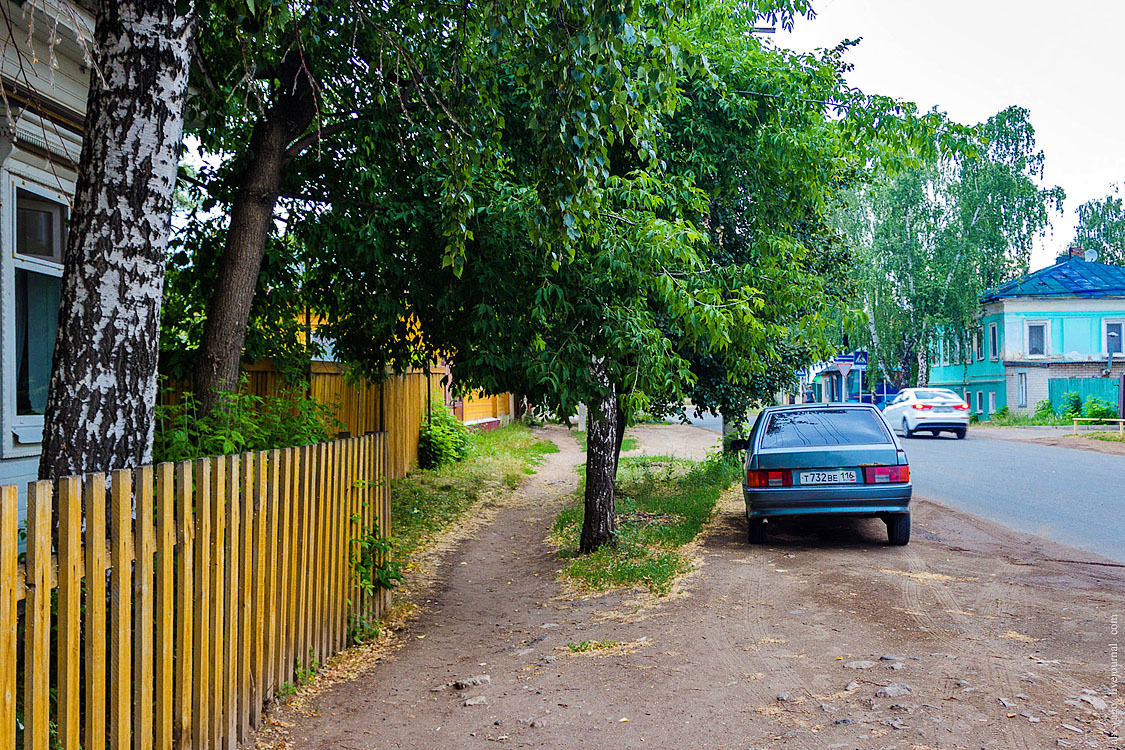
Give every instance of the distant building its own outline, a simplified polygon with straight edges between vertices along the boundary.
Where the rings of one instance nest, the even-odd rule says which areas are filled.
[[[1051,380],[1084,378],[1102,394],[1116,394],[1116,380],[1125,370],[1125,359],[1122,355],[1125,332],[1125,268],[1097,262],[1093,254],[1085,255],[1080,247],[1072,247],[1053,265],[987,291],[981,298],[982,309],[979,329],[954,345],[951,338],[937,342],[928,385],[950,388],[962,395],[974,413],[984,419],[1006,406],[1015,414],[1032,413],[1038,402],[1051,398]],[[1106,374],[1107,359],[1112,351],[1114,358],[1111,374]]]
[[[64,12],[52,3],[10,3],[7,12],[12,22],[0,28],[0,72],[4,98],[0,110],[0,484],[23,484],[37,477],[47,390],[56,331],[66,227],[77,175],[90,76],[85,60],[88,45],[92,44],[94,21],[87,2],[77,2]]]

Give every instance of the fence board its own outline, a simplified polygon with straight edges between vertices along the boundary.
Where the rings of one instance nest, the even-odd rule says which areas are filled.
[[[194,587],[195,603],[192,617],[194,624],[193,649],[194,656],[192,684],[191,741],[193,747],[204,748],[211,747],[208,740],[211,717],[210,711],[212,647],[211,642],[212,627],[211,612],[211,549],[212,545],[211,482],[211,462],[200,458],[195,463],[195,540]]]
[[[69,476],[59,481],[58,583],[57,688],[57,712],[58,740],[64,748],[78,748],[80,735],[80,699],[81,617],[82,561],[82,510],[79,479]]]
[[[225,553],[225,581],[222,628],[224,636],[224,647],[217,650],[225,652],[224,665],[224,677],[220,699],[225,720],[220,730],[225,746],[233,750],[236,746],[238,730],[238,702],[237,678],[239,667],[239,654],[242,649],[239,627],[241,613],[240,578],[240,536],[241,532],[239,460],[237,456],[228,456],[224,458],[227,493],[225,508],[226,544]]]
[[[155,530],[154,522],[153,471],[152,466],[144,466],[135,471],[136,525],[134,536],[136,558],[134,577],[135,627],[133,665],[134,671],[134,704],[138,709],[134,712],[133,737],[135,750],[149,750],[153,745],[153,713],[139,708],[153,705],[154,606],[153,587]],[[115,560],[115,569],[120,565]]]
[[[239,543],[239,589],[238,646],[237,650],[238,666],[236,680],[238,691],[238,717],[237,738],[238,742],[246,742],[250,733],[251,663],[254,643],[253,612],[252,601],[256,587],[253,574],[254,526],[254,496],[253,455],[247,454],[240,457],[240,468],[241,480],[240,489],[241,517]]]
[[[193,498],[193,464],[185,460],[175,466],[176,528],[178,550],[176,577],[176,642],[178,650],[174,678],[174,720],[173,743],[177,748],[193,748],[193,712],[195,664],[194,659],[195,630],[193,605],[196,600],[194,577],[194,563],[196,555]]]
[[[132,471],[120,470],[112,473],[110,527],[112,550],[110,561],[110,660],[109,687],[110,747],[125,748],[130,744],[131,730],[130,722],[132,627],[131,619],[132,597],[131,567],[126,561],[132,559],[131,543],[132,509]]]
[[[268,563],[266,569],[269,579],[265,594],[265,604],[266,614],[264,621],[266,632],[264,652],[267,665],[264,672],[266,676],[265,699],[272,698],[281,681],[280,647],[279,642],[280,613],[281,549],[279,529],[280,503],[280,451],[274,450],[269,453],[268,514],[268,529],[266,537]]]
[[[41,481],[29,485],[26,526],[26,575],[24,661],[24,746],[26,750],[46,750],[49,742],[49,704],[51,612],[51,591],[50,576],[51,554],[51,512],[52,496],[50,483]]]
[[[99,473],[91,476],[86,483],[85,585],[86,589],[85,630],[85,666],[86,682],[84,747],[106,747],[106,729],[105,724],[107,700],[106,689],[106,576],[105,476]]]
[[[211,616],[210,636],[212,640],[212,647],[209,653],[212,661],[210,675],[210,720],[208,724],[208,737],[211,748],[221,748],[221,729],[225,720],[224,701],[224,687],[226,654],[228,643],[224,640],[225,628],[225,533],[226,487],[225,456],[212,461],[211,484],[211,561],[210,576]]]
[[[165,462],[156,468],[155,509],[155,584],[154,589],[155,623],[154,686],[155,694],[154,705],[155,747],[165,750],[173,746],[174,646],[174,582],[173,573],[175,555],[174,486],[174,466]]]
[[[0,750],[15,750],[16,723],[15,704],[17,679],[16,666],[17,613],[16,609],[18,528],[18,495],[15,486],[0,487]]]

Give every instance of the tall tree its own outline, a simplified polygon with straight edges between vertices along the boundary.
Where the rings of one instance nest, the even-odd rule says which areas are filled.
[[[1096,250],[1099,254],[1099,262],[1121,265],[1125,265],[1125,207],[1120,194],[1121,186],[1115,185],[1110,193],[1103,198],[1092,199],[1079,206],[1077,210],[1078,221],[1076,228],[1074,242],[1088,249]]]
[[[46,409],[40,478],[131,467],[151,460],[161,298],[172,203],[181,139],[194,18],[191,0],[101,0],[97,6],[92,72],[79,174],[65,254],[58,330]]]
[[[880,371],[897,386],[927,383],[930,348],[942,335],[963,345],[963,332],[973,326],[982,291],[1027,271],[1032,244],[1048,230],[1051,213],[1062,210],[1063,189],[1043,183],[1044,153],[1037,149],[1028,110],[1010,106],[976,127],[980,145],[942,158],[929,158],[890,175],[877,185],[854,192],[840,215],[841,228],[851,239],[861,260],[856,269],[868,320],[866,338]]]

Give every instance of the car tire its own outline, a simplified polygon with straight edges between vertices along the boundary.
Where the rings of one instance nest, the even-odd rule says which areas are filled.
[[[897,546],[904,546],[908,544],[910,537],[911,522],[909,513],[897,514],[888,516],[885,520],[890,545]]]
[[[766,525],[764,519],[756,518],[747,518],[747,542],[750,544],[764,544],[766,540]]]
[[[966,428],[960,428],[955,431],[956,438],[960,440],[965,439],[967,431]]]
[[[904,438],[913,438],[914,432],[910,430],[907,418],[903,416],[902,425],[902,430]]]

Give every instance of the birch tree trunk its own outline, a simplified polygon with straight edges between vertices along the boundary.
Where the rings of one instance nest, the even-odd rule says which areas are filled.
[[[150,461],[153,441],[160,309],[173,194],[179,157],[195,15],[193,3],[180,0],[102,0],[98,3],[93,48],[94,67],[88,99],[84,139],[64,262],[59,323],[47,403],[39,477],[43,479],[129,467]]]
[[[201,411],[207,412],[216,404],[220,392],[237,386],[246,330],[267,240],[274,223],[274,210],[279,197],[285,169],[291,158],[287,151],[292,141],[303,133],[312,123],[317,110],[309,73],[303,69],[297,53],[290,53],[281,65],[279,94],[274,104],[254,126],[250,146],[251,158],[240,178],[231,209],[230,224],[215,286],[208,303],[206,320],[194,370],[193,388],[200,401]]]
[[[924,387],[928,385],[929,373],[928,347],[924,345],[918,347],[916,355],[917,359],[917,387]]]
[[[618,404],[614,390],[611,386],[609,392],[599,403],[589,405],[587,421],[587,455],[583,526],[580,541],[580,553],[585,554],[593,552],[603,545],[613,543],[617,532],[615,513],[615,485],[618,447]]]

